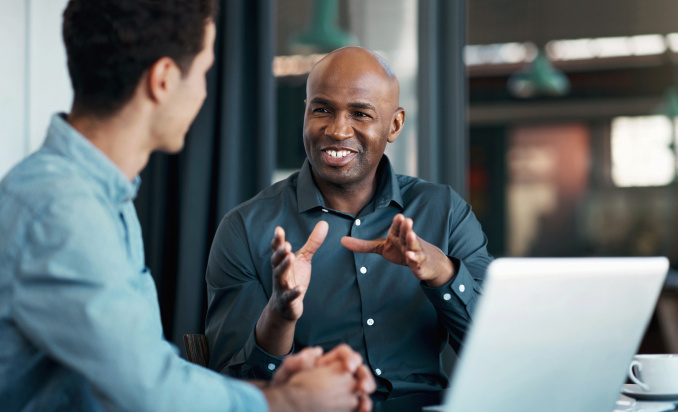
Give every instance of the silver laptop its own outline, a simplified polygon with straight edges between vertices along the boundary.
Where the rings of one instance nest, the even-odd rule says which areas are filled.
[[[489,266],[487,276],[471,329],[459,358],[442,406],[429,409],[453,412],[493,411],[512,412],[550,411],[604,412],[613,410],[626,376],[628,366],[637,350],[652,314],[669,266],[667,258],[512,258],[498,259]]]

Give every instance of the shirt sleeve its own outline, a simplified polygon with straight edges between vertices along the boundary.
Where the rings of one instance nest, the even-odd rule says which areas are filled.
[[[30,342],[56,361],[79,374],[89,383],[105,405],[112,405],[114,409],[134,411],[256,411],[268,409],[262,392],[250,384],[225,377],[181,359],[173,346],[164,339],[153,281],[148,271],[133,267],[129,261],[122,232],[111,217],[114,212],[109,211],[91,196],[81,196],[53,205],[42,216],[37,216],[27,225],[25,246],[19,259],[19,270],[12,292],[11,312],[17,326]]]
[[[449,342],[455,351],[459,350],[469,327],[476,304],[481,292],[481,288],[487,267],[493,258],[487,251],[487,239],[470,206],[457,195],[449,189],[452,194],[452,212],[449,216],[448,221],[449,238],[448,243],[448,250],[444,251],[450,259],[458,263],[458,273],[446,284],[436,288],[427,287],[422,283],[422,289],[434,306],[442,323],[449,333]]]
[[[269,296],[256,272],[248,244],[244,226],[238,215],[233,213],[226,216],[219,226],[212,245],[208,262],[206,276],[208,300],[208,309],[206,317],[206,334],[211,351],[210,368],[233,377],[270,380],[284,357],[270,355],[255,342],[255,326],[268,301]]]

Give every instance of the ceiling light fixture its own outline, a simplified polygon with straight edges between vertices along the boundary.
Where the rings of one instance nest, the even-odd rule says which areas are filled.
[[[311,20],[306,29],[301,33],[291,37],[288,43],[290,50],[293,54],[307,54],[328,53],[338,48],[358,44],[357,38],[353,35],[341,29],[338,25],[338,0],[316,0],[314,6]]]
[[[533,61],[509,77],[507,85],[508,89],[514,96],[522,98],[529,98],[541,96],[561,96],[567,94],[570,89],[570,83],[566,75],[562,72],[554,68],[545,53],[540,49]]]

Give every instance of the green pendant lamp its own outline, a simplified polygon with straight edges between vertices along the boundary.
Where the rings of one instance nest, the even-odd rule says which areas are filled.
[[[293,54],[307,54],[328,53],[338,48],[358,44],[357,38],[353,35],[341,29],[338,25],[338,0],[316,0],[315,2],[311,20],[309,24],[303,32],[290,38],[288,42],[290,50]]]
[[[678,86],[670,86],[664,91],[662,101],[659,107],[654,113],[664,115],[670,118],[674,118],[678,117]]]
[[[570,89],[570,84],[566,75],[553,67],[545,53],[539,50],[534,60],[522,69],[510,76],[508,80],[507,86],[509,90],[514,96],[522,98],[529,98],[543,96],[561,96],[567,94]]]
[[[653,114],[663,115],[671,119],[676,119],[678,116],[678,62],[672,61],[672,68],[673,83],[664,90],[660,105],[655,109]]]

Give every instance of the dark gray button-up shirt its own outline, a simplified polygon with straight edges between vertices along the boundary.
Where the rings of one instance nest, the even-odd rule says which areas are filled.
[[[299,172],[271,186],[227,214],[220,224],[211,249],[207,271],[208,303],[206,331],[211,351],[211,368],[236,377],[270,379],[283,359],[266,353],[256,344],[254,333],[255,325],[272,292],[271,242],[275,226],[281,226],[295,251],[303,245],[319,219],[329,222],[329,234],[314,256],[311,280],[304,301],[304,313],[296,325],[294,352],[308,346],[322,346],[326,351],[341,343],[347,343],[362,355],[374,374],[382,397],[393,397],[416,392],[439,391],[447,385],[447,376],[441,368],[440,353],[448,341],[457,350],[467,330],[487,265],[492,259],[486,249],[487,240],[469,205],[449,187],[394,173],[385,155],[378,170],[379,185],[374,199],[356,216],[333,210],[325,206],[322,196],[313,180],[308,160]],[[354,253],[344,248],[339,241],[343,236],[370,239],[386,237],[393,218],[398,212],[412,218],[417,235],[438,247],[451,258],[459,261],[459,272],[448,284],[433,289],[422,284],[407,267],[390,263],[379,255]]]

